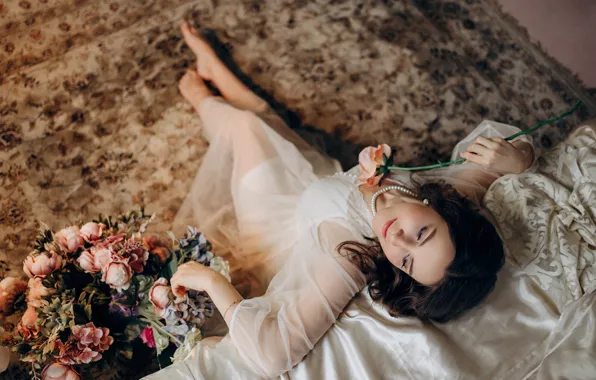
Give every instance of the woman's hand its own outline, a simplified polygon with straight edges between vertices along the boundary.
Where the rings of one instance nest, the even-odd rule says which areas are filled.
[[[520,141],[510,143],[501,138],[487,138],[480,136],[461,155],[467,162],[471,162],[479,165],[489,170],[495,171],[501,174],[508,174],[513,173],[517,174],[521,173],[531,166],[533,159],[533,150],[530,144]]]
[[[187,289],[194,289],[192,290],[211,292],[212,285],[217,276],[222,276],[219,273],[197,262],[192,261],[184,264],[179,267],[171,279],[171,285],[174,295],[181,297],[183,297]]]

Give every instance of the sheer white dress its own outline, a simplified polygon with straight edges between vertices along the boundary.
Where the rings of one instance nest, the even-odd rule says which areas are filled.
[[[486,356],[472,357],[478,354],[476,343],[492,341],[483,331],[497,323],[491,316],[486,321],[477,315],[471,323],[441,328],[409,318],[394,319],[379,305],[373,305],[364,290],[365,282],[360,271],[336,250],[338,244],[346,240],[364,241],[364,236],[373,236],[370,213],[357,187],[358,166],[344,173],[337,162],[326,157],[307,144],[263,103],[262,112],[254,113],[236,108],[220,98],[212,97],[202,102],[200,111],[205,135],[211,142],[191,190],[176,219],[176,228],[180,233],[186,224],[197,225],[231,262],[236,285],[248,297],[234,308],[229,331],[225,337],[206,339],[198,344],[187,359],[148,377],[152,379],[245,379],[277,377],[326,378],[398,378],[405,377],[444,378],[468,369],[474,377],[487,375],[466,360],[504,362],[501,369],[504,374],[517,363],[515,349],[507,353],[508,361],[503,358],[503,346],[483,349]],[[481,201],[488,187],[499,176],[470,163],[421,173],[414,176],[417,182],[444,180],[477,202]],[[485,121],[454,149],[453,159],[479,135],[505,137],[520,130],[508,125]],[[519,282],[500,297],[518,297],[524,301],[507,301],[513,307],[523,308],[526,303],[545,304],[540,292],[530,296],[532,285],[520,285],[519,281],[532,281],[523,276],[514,274]],[[433,348],[458,335],[466,338],[453,357]],[[546,313],[535,314],[541,331],[530,333],[539,341],[554,325],[544,326],[540,320],[548,320],[549,313],[558,318],[544,306]],[[396,173],[390,180],[411,186],[409,173]],[[441,364],[434,370],[428,361]],[[402,351],[408,345],[411,351]]]

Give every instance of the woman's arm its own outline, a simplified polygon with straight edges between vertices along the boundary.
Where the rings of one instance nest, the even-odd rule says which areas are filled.
[[[340,255],[335,248],[344,240],[359,240],[359,236],[340,225],[330,222],[323,222],[319,227],[315,240],[308,233],[298,244],[293,255],[273,280],[265,296],[248,299],[234,305],[226,313],[226,308],[241,298],[226,280],[217,274],[209,274],[210,269],[196,264],[190,265],[179,275],[184,266],[180,267],[172,279],[175,292],[183,292],[185,287],[207,291],[220,311],[226,314],[225,318],[230,330],[229,334],[241,356],[257,375],[267,378],[278,376],[286,372],[303,359],[318,341],[335,322],[337,317],[354,296],[364,285],[364,277],[348,258]]]

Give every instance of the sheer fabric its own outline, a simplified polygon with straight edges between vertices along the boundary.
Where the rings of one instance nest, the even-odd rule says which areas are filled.
[[[263,103],[262,111],[257,114],[238,109],[218,98],[209,98],[202,103],[200,113],[210,146],[188,196],[176,219],[175,226],[181,231],[186,224],[197,225],[232,263],[233,279],[248,297],[235,307],[228,335],[220,342],[206,340],[198,345],[186,362],[170,369],[171,374],[186,366],[195,378],[228,378],[242,373],[266,377],[278,376],[298,364],[332,326],[341,312],[364,286],[364,278],[355,266],[337,252],[336,245],[347,240],[363,241],[363,236],[372,236],[371,217],[357,187],[358,167],[342,174],[338,164],[311,148],[293,132]],[[460,191],[479,203],[488,187],[499,176],[470,163],[417,174],[395,173],[389,180],[410,186],[412,178],[420,183],[441,180],[451,183]],[[485,121],[453,150],[454,159],[478,135],[505,137],[520,130],[503,124]]]

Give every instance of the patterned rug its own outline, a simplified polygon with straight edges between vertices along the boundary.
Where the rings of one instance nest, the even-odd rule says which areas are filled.
[[[177,92],[177,80],[194,63],[192,53],[184,46],[178,27],[184,16],[207,33],[227,62],[307,139],[339,159],[345,167],[354,164],[361,145],[386,142],[397,148],[397,162],[404,164],[425,164],[447,159],[454,144],[485,118],[501,121],[525,128],[567,110],[579,98],[585,105],[573,116],[540,130],[534,137],[540,147],[547,148],[562,140],[577,123],[596,114],[596,103],[573,75],[527,41],[527,35],[491,1],[469,0],[458,2],[437,1],[255,0],[113,0],[109,2],[82,0],[0,0],[0,278],[18,273],[41,220],[56,230],[74,221],[123,212],[140,203],[159,218],[153,229],[167,229],[185,196],[207,147],[198,118]],[[105,377],[136,379],[142,374],[121,366]],[[28,378],[27,370],[15,365],[2,378]]]

